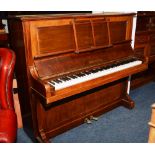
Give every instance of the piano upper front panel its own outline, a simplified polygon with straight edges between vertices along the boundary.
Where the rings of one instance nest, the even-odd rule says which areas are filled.
[[[110,45],[109,30],[108,24],[104,17],[100,18],[95,18],[79,19],[75,19],[73,22],[75,36],[76,46],[76,52],[78,52],[90,50],[96,49],[100,47],[102,48],[107,47]]]
[[[126,21],[119,21],[121,22],[117,21],[119,22],[110,22],[109,25],[110,31],[111,41],[112,43],[116,43],[121,42],[126,40],[126,27],[127,29],[126,25],[127,25]]]
[[[61,53],[69,51],[74,51],[75,49],[75,45],[73,29],[71,22],[73,20],[69,19],[63,19],[59,20],[55,19],[53,20],[49,20],[33,21],[29,22],[30,26],[30,36],[32,56],[35,57],[53,53]]]
[[[57,54],[65,53],[70,52],[74,52],[89,51],[100,48],[104,48],[110,46],[114,43],[117,43],[128,40],[131,40],[130,31],[129,33],[132,22],[130,16],[119,17],[115,18],[110,16],[105,18],[104,16],[102,17],[89,17],[85,18],[79,17],[81,18],[75,17],[68,17],[64,19],[63,18],[59,19],[37,20],[32,21],[28,22],[30,29],[30,40],[32,55],[34,57],[39,57]]]
[[[96,20],[98,21],[92,21],[94,29],[95,44],[97,46],[106,46],[110,44],[110,42],[108,30],[108,26],[107,22],[104,22],[100,20]]]
[[[112,16],[110,17],[106,17],[106,20],[109,21],[110,37],[112,43],[118,43],[127,40],[131,40],[132,30],[133,18],[130,17],[132,16],[126,16],[116,17]]]
[[[91,22],[88,20],[82,20],[84,21],[76,22],[75,23],[75,28],[77,40],[77,47],[78,45],[77,50],[92,48],[90,47],[94,46],[93,39],[92,29]]]
[[[38,52],[42,54],[45,53],[53,52],[64,51],[71,51],[75,50],[75,43],[74,38],[73,29],[72,25],[59,25],[61,26],[44,27],[38,28],[38,40],[39,50]]]

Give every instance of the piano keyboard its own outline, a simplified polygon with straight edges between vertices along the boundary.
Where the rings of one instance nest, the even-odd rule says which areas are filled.
[[[97,78],[113,73],[124,70],[124,69],[128,69],[128,68],[136,66],[142,64],[142,61],[138,60],[137,60],[134,58],[130,58],[130,59],[119,62],[102,67],[101,67],[87,71],[82,72],[71,75],[64,77],[49,81],[48,83],[52,86],[55,87],[55,90],[59,90],[77,84],[87,81]]]

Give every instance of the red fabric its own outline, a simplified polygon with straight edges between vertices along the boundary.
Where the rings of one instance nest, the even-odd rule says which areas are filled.
[[[9,49],[5,48],[0,48],[0,142],[15,142],[16,137],[17,125],[17,120],[16,115],[14,109],[13,95],[12,90],[13,74],[15,62],[15,56],[14,52]]]
[[[17,120],[15,112],[12,110],[0,110],[0,142],[7,143],[15,142],[16,138],[17,130]]]
[[[14,106],[13,102],[12,87],[13,78],[13,74],[15,62],[15,54],[10,50],[6,48],[0,48],[0,108],[4,109],[8,109],[9,108],[13,109]]]

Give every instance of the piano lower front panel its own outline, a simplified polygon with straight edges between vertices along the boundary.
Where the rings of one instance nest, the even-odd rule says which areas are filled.
[[[37,105],[37,112],[38,130],[43,132],[46,136],[47,140],[48,139],[61,133],[84,122],[84,119],[88,117],[88,119],[91,115],[96,116],[97,116],[118,106],[122,104],[122,99],[126,98],[127,81],[127,77],[123,79],[119,80],[99,87],[73,96],[67,98],[54,103],[50,106],[45,108],[40,102]]]

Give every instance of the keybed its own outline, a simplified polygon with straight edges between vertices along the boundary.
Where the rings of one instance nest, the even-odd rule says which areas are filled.
[[[116,62],[112,64],[111,64],[101,67],[89,70],[88,70],[74,74],[63,77],[60,77],[56,79],[47,82],[51,85],[51,86],[55,88],[55,90],[59,90],[65,88],[78,84],[84,82],[97,78],[110,74],[126,69],[142,64],[142,61],[135,58],[130,58],[128,59]]]

